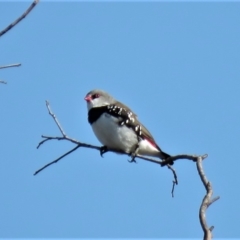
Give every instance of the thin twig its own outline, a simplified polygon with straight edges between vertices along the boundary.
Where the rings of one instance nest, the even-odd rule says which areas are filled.
[[[38,173],[46,168],[51,165],[58,162],[58,161],[74,151],[78,148],[82,146],[78,145],[71,150],[61,156],[55,160],[45,165],[34,173],[34,175],[38,174]]]
[[[74,139],[70,138],[69,137],[65,135],[64,137],[57,137],[45,136],[43,135],[40,137],[45,138],[45,139],[40,142],[39,143],[37,147],[37,149],[45,142],[49,140],[67,140],[71,142],[76,144],[81,145],[84,147],[91,148],[95,149],[100,150],[100,147],[87,144],[83,143],[80,142]]]
[[[13,67],[17,67],[21,66],[21,63],[16,63],[18,64],[12,64],[8,65],[0,66],[0,69],[8,68]]]
[[[8,65],[0,66],[0,69],[8,68],[13,67],[18,67],[22,65],[19,63],[16,64],[12,64]],[[7,82],[0,80],[0,83],[7,84]]]
[[[52,117],[57,125],[64,138],[66,138],[67,137],[64,131],[63,130],[63,129],[57,119],[54,113],[51,111],[50,106],[48,101],[46,101],[46,105],[49,113]]]
[[[16,25],[29,14],[32,9],[36,6],[39,1],[40,0],[34,0],[34,1],[29,7],[21,16],[8,26],[0,32],[0,38],[3,35]]]
[[[211,240],[212,238],[212,231],[214,228],[214,226],[208,227],[206,220],[206,211],[209,206],[220,198],[219,196],[212,199],[213,192],[211,184],[207,179],[207,178],[204,173],[202,165],[202,160],[208,156],[206,155],[202,156],[199,156],[196,163],[198,172],[202,182],[205,188],[206,192],[206,194],[203,199],[199,211],[199,217],[201,226],[204,233],[204,240]]]
[[[167,164],[168,169],[170,169],[173,173],[174,178],[172,188],[172,192],[171,190],[172,197],[174,197],[174,193],[175,185],[178,185],[178,180],[176,172],[170,164]]]

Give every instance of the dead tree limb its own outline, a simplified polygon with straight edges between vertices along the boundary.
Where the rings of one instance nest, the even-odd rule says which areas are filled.
[[[38,0],[34,0],[33,2],[25,12],[18,18],[4,29],[0,32],[0,37],[10,30],[12,28],[17,25],[20,21],[26,17],[37,4],[40,1]]]
[[[202,160],[208,156],[206,155],[202,156],[199,156],[196,163],[198,172],[201,180],[205,188],[206,192],[206,194],[203,199],[199,211],[199,218],[202,229],[204,233],[204,240],[211,240],[212,238],[212,231],[214,228],[214,226],[208,227],[206,220],[206,211],[209,206],[214,202],[218,200],[220,197],[218,196],[212,199],[213,191],[211,183],[208,181],[206,176],[205,176],[202,164]]]
[[[216,197],[211,199],[213,192],[211,184],[207,179],[203,171],[202,162],[208,155],[206,154],[202,156],[193,155],[185,154],[178,155],[172,156],[171,157],[163,161],[139,155],[136,156],[137,158],[158,164],[163,167],[163,166],[167,166],[172,172],[174,177],[172,189],[171,193],[173,198],[174,194],[174,187],[178,184],[178,180],[176,172],[169,163],[175,161],[183,159],[190,160],[196,163],[198,172],[202,182],[207,192],[202,201],[199,212],[199,218],[201,226],[204,232],[204,240],[208,240],[212,239],[212,232],[214,226],[208,227],[206,221],[206,210],[213,202],[217,201],[220,197]],[[53,119],[56,124],[62,135],[62,136],[58,137],[48,136],[42,135],[43,140],[38,144],[37,149],[46,142],[52,140],[67,140],[77,145],[73,148],[53,161],[45,165],[36,171],[33,175],[36,175],[43,170],[51,165],[56,163],[63,158],[76,150],[81,147],[88,148],[100,151],[101,147],[81,142],[67,136],[56,116],[51,110],[50,105],[48,101],[46,101],[46,106],[50,115]],[[113,150],[108,150],[111,152],[128,155],[126,153]]]

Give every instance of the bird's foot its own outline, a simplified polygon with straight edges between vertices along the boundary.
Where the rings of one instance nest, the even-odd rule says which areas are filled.
[[[129,160],[128,161],[128,162],[133,163],[133,162],[136,163],[138,162],[135,160],[135,157],[133,157]]]
[[[134,163],[132,162],[137,163],[135,159],[138,153],[139,147],[138,143],[135,148],[135,151],[134,152],[130,154],[131,158],[132,159],[127,161],[131,163]]]
[[[132,162],[137,163],[137,161],[135,159],[136,155],[135,154],[131,154],[131,159],[127,161],[130,163],[134,163]]]
[[[108,153],[108,148],[106,146],[102,146],[100,149],[100,153],[101,157],[103,157],[103,153],[104,155],[107,151]]]

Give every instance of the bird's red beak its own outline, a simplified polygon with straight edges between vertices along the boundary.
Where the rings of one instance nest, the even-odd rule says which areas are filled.
[[[88,102],[90,102],[92,99],[90,95],[87,95],[84,99]]]

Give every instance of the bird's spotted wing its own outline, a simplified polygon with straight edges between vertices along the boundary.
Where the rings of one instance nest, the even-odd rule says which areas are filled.
[[[150,132],[148,131],[146,127],[145,127],[138,121],[137,116],[133,111],[123,104],[119,102],[114,103],[116,104],[112,104],[107,107],[107,112],[111,115],[116,117],[120,117],[119,124],[120,125],[125,125],[133,129],[140,138],[148,140],[152,145],[161,151],[161,149],[159,148]]]
[[[90,109],[88,113],[88,120],[90,124],[93,124],[102,114],[106,113],[119,119],[118,123],[120,127],[121,126],[125,126],[124,125],[130,128],[134,131],[135,131],[139,139],[143,139],[147,140],[150,144],[158,149],[162,154],[162,155],[165,159],[169,157],[169,155],[163,152],[160,148],[156,143],[153,137],[149,131],[138,121],[137,116],[133,111],[123,104],[119,102],[115,102],[114,104],[106,105],[108,106],[97,107]]]
[[[122,125],[127,124],[131,122],[134,123],[137,117],[137,116],[133,111],[123,104],[119,102],[115,102],[114,104],[111,104],[107,106],[107,113],[115,117],[119,117],[119,125]]]

